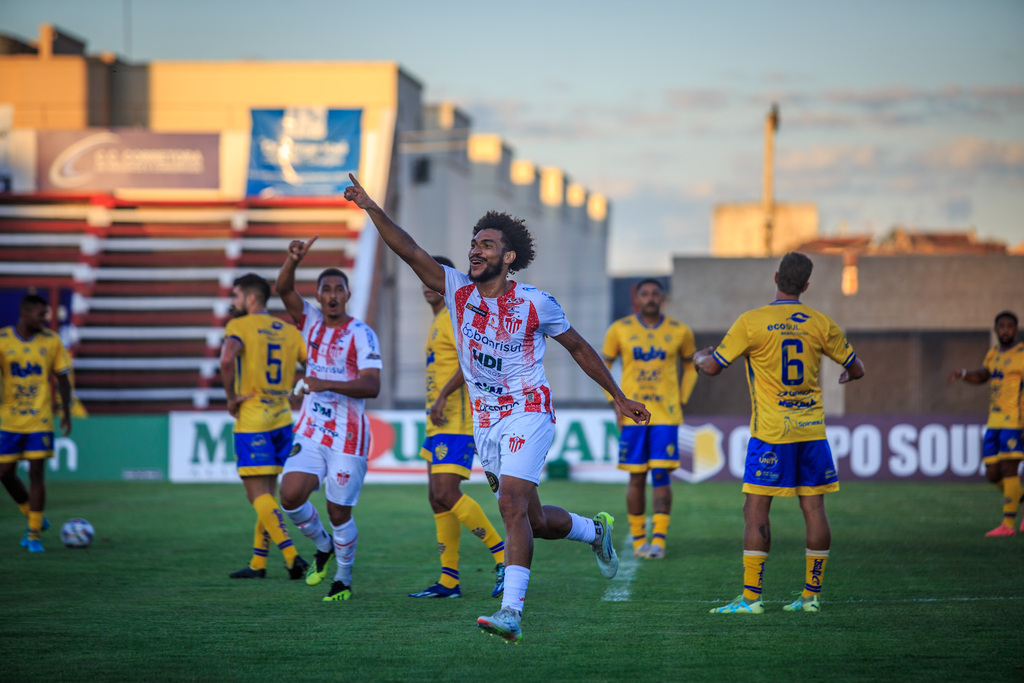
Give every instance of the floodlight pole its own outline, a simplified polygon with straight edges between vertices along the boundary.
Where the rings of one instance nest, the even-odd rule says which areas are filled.
[[[764,129],[763,193],[762,202],[764,225],[764,243],[765,255],[769,256],[773,255],[773,227],[774,213],[773,190],[773,164],[774,134],[779,125],[779,112],[777,104],[773,103],[765,118]]]

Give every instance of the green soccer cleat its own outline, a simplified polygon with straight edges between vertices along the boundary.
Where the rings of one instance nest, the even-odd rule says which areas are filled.
[[[819,602],[819,597],[815,595],[807,598],[801,597],[797,598],[794,602],[783,607],[783,611],[793,612],[797,611],[810,612],[819,612],[820,607]]]
[[[315,554],[314,562],[308,566],[305,576],[305,584],[313,586],[320,584],[326,578],[328,565],[330,558],[334,556],[333,544],[331,550],[324,552],[317,550]]]
[[[322,601],[327,602],[342,601],[346,601],[350,599],[352,595],[352,591],[350,586],[341,581],[335,580],[332,584],[328,594]]]
[[[728,605],[711,609],[708,613],[729,614],[735,613],[750,614],[760,614],[764,612],[763,604],[760,599],[753,602],[747,602],[742,594]]]
[[[618,567],[618,559],[613,544],[611,532],[613,528],[614,519],[608,512],[600,512],[594,518],[595,524],[600,526],[602,530],[600,538],[590,545],[596,556],[597,562],[603,577],[610,579],[616,575]]]
[[[291,567],[286,566],[290,580],[296,580],[305,578],[306,576],[309,563],[300,556],[296,556]]]
[[[521,619],[520,613],[516,612],[509,607],[503,607],[492,616],[480,616],[477,621],[478,627],[491,635],[496,635],[510,643],[517,644],[522,640]]]

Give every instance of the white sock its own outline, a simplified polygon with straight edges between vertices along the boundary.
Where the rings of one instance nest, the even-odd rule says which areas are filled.
[[[336,572],[334,580],[343,582],[347,585],[351,585],[351,579],[358,538],[358,531],[353,517],[340,526],[332,525],[336,564]]]
[[[504,590],[502,598],[502,608],[507,607],[521,613],[523,608],[530,575],[530,569],[519,565],[506,565],[505,574]]]
[[[296,527],[308,538],[312,541],[320,552],[329,552],[331,548],[331,539],[325,530],[320,520],[315,506],[307,500],[302,506],[295,510],[282,509]]]
[[[569,512],[572,522],[572,527],[565,539],[583,542],[593,544],[597,538],[596,525],[593,519],[583,517],[575,513]]]

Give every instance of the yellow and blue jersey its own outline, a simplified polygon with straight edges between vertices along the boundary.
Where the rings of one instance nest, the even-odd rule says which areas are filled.
[[[0,406],[0,429],[7,432],[26,433],[53,431],[53,401],[51,383],[51,376],[67,375],[72,371],[70,358],[58,335],[47,328],[27,339],[20,339],[14,326],[9,326],[0,330],[0,378],[3,384],[2,402]]]
[[[650,425],[680,425],[683,421],[682,404],[688,401],[696,377],[692,364],[692,358],[696,350],[693,332],[688,326],[673,318],[663,317],[655,326],[648,326],[635,314],[615,321],[607,331],[602,351],[604,357],[610,364],[617,356],[622,358],[621,390],[629,399],[642,402],[651,413]],[[680,360],[684,367],[683,383],[680,382]]]
[[[461,370],[456,350],[454,334],[450,317],[446,308],[442,308],[433,320],[428,334],[426,346],[426,408],[428,412],[443,388],[454,375]],[[448,423],[438,428],[427,416],[426,433],[428,437],[441,433],[448,434],[473,434],[471,404],[467,390],[464,384],[455,392],[448,396],[443,414]]]
[[[825,438],[824,407],[818,378],[822,354],[847,367],[857,358],[841,329],[827,316],[795,300],[779,300],[768,305],[744,313],[736,320],[714,353],[715,360],[724,368],[740,356],[746,356],[747,375],[752,407],[751,436],[771,444],[791,443]]]
[[[983,365],[990,375],[989,413],[987,427],[994,429],[1024,429],[1024,372],[1024,342],[1019,342],[1004,351],[997,346],[989,350],[984,359]]]
[[[230,320],[225,328],[224,339],[235,338],[242,344],[243,350],[235,359],[234,389],[238,396],[253,394],[253,398],[242,402],[234,428],[235,433],[265,432],[292,424],[289,397],[294,381],[296,363],[305,362],[307,350],[300,334],[294,326],[266,313],[257,313]]]

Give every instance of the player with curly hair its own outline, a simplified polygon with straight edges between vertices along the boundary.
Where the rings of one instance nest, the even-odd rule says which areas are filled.
[[[474,439],[489,484],[498,497],[499,510],[506,530],[504,590],[501,609],[491,616],[478,617],[480,629],[515,643],[522,639],[521,616],[530,574],[534,538],[574,540],[591,544],[603,575],[611,579],[619,567],[611,536],[613,518],[603,511],[592,519],[541,503],[537,489],[546,456],[554,438],[554,409],[542,362],[548,336],[566,348],[582,370],[610,394],[618,411],[635,422],[647,422],[651,417],[643,404],[628,399],[615,382],[600,356],[570,325],[554,297],[531,286],[508,279],[509,272],[526,268],[534,257],[533,239],[523,222],[503,213],[489,212],[475,225],[470,245],[468,274],[440,264],[386,215],[351,175],[353,185],[345,189],[345,198],[366,211],[385,243],[412,268],[425,286],[443,296],[449,312],[459,361],[473,407]]]

